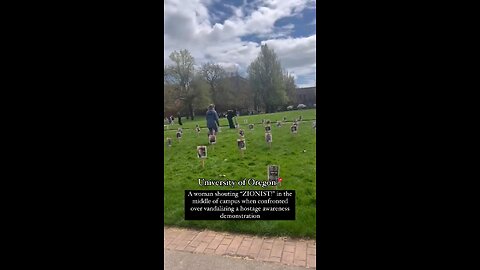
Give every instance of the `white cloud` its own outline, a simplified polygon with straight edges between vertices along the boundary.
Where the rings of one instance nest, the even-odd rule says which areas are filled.
[[[316,63],[316,35],[313,35],[309,37],[294,38],[278,39],[273,39],[264,41],[261,43],[266,43],[269,47],[273,48],[282,63],[282,66],[288,69],[293,68],[302,67],[312,65]]]
[[[217,0],[165,0],[164,27],[164,64],[170,63],[168,56],[174,50],[188,49],[194,57],[198,65],[205,62],[214,62],[219,63],[227,69],[245,71],[247,67],[258,55],[260,44],[255,42],[242,41],[242,37],[253,34],[266,39],[267,44],[273,48],[279,57],[283,67],[292,72],[303,82],[311,82],[315,75],[316,34],[309,37],[292,38],[288,37],[296,26],[291,23],[281,27],[274,27],[275,22],[282,18],[298,15],[306,8],[314,6],[315,1],[301,0],[272,0],[244,1],[243,5],[236,7]],[[213,23],[219,21],[219,16],[226,16],[222,12],[209,10],[215,3],[224,5],[230,8],[232,13],[223,23]]]
[[[295,74],[295,78],[298,85],[302,85],[302,87],[314,85],[316,74],[316,34],[308,37],[277,39],[267,40],[262,43],[265,43],[275,51],[283,67],[288,71]]]

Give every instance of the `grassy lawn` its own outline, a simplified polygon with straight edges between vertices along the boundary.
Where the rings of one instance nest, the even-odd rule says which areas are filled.
[[[311,124],[315,119],[315,109],[248,116],[241,116],[237,119],[240,126],[245,132],[246,149],[244,157],[240,156],[236,141],[239,137],[237,129],[229,129],[227,118],[220,118],[221,132],[217,134],[217,143],[213,146],[208,144],[205,116],[200,116],[194,121],[183,120],[183,137],[179,142],[175,135],[179,125],[175,124],[165,131],[164,143],[167,137],[171,137],[173,142],[171,147],[165,147],[164,154],[164,225],[195,228],[270,236],[282,236],[316,238],[316,134]],[[296,190],[296,220],[288,221],[228,221],[224,220],[212,221],[184,221],[184,190],[188,189],[197,190],[227,190],[232,188],[219,186],[207,187],[198,185],[198,178],[217,180],[227,179],[238,180],[245,178],[254,178],[261,181],[266,181],[267,167],[270,164],[280,165],[280,175],[283,179],[280,189]],[[267,119],[271,121],[273,140],[271,150],[265,142],[262,119]],[[195,154],[197,145],[206,145],[208,149],[208,156],[203,169],[200,161]],[[290,132],[291,121],[301,115],[304,121],[299,124],[298,134],[294,137]],[[260,187],[246,186],[235,189],[263,190],[274,189],[273,187],[264,189]],[[288,122],[276,128],[276,120],[283,120],[284,115]],[[202,129],[198,137],[194,130],[195,124],[199,124]],[[253,132],[247,128],[250,122],[255,124]],[[244,120],[249,122],[245,125]]]

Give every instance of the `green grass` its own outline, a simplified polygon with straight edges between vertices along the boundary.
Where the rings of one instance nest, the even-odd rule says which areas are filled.
[[[183,120],[183,137],[179,142],[175,135],[179,125],[175,124],[165,131],[164,143],[167,137],[171,137],[173,142],[171,147],[165,147],[164,154],[164,225],[197,228],[269,236],[284,236],[308,238],[316,238],[316,134],[312,127],[312,122],[315,118],[315,109],[248,116],[240,116],[237,121],[245,132],[246,149],[244,157],[240,156],[236,141],[239,137],[237,129],[229,129],[227,118],[220,119],[221,132],[217,134],[217,143],[213,146],[208,144],[206,124],[205,118],[201,116],[193,121]],[[197,190],[227,190],[232,188],[219,186],[207,187],[198,185],[198,178],[221,180],[226,179],[239,180],[245,178],[254,178],[262,181],[266,181],[267,167],[270,163],[280,165],[280,175],[283,179],[280,189],[296,190],[296,220],[290,221],[275,220],[271,221],[228,221],[224,220],[214,221],[196,221],[184,220],[184,190],[188,189]],[[299,125],[298,135],[294,136],[290,133],[291,122],[287,122],[280,127],[276,127],[276,121],[287,117],[287,121],[291,121],[301,115],[304,119]],[[266,143],[264,139],[264,129],[260,119],[267,119],[271,121],[273,140],[271,150]],[[208,156],[203,169],[200,161],[195,154],[197,145],[206,145],[208,149]],[[260,187],[246,186],[234,188],[238,190],[252,189],[267,190]],[[254,131],[250,131],[244,122],[245,118],[250,123],[255,123]],[[195,124],[199,124],[202,130],[198,136],[194,130]]]

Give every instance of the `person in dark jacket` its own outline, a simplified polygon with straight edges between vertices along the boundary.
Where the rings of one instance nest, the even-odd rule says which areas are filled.
[[[229,125],[230,128],[233,129],[235,128],[235,126],[233,122],[233,120],[232,120],[235,115],[236,114],[232,111],[234,110],[228,110],[227,115],[227,117]]]
[[[178,120],[178,124],[181,125],[183,125],[181,121],[181,115],[179,112],[177,115]]]
[[[208,110],[206,114],[207,127],[209,130],[209,134],[213,134],[212,132],[214,131],[215,133],[214,134],[218,133],[219,119],[217,112],[214,109],[214,105],[212,104],[208,106]]]

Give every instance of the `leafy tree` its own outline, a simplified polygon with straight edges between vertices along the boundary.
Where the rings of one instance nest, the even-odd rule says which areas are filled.
[[[199,73],[195,75],[191,85],[193,90],[192,94],[194,98],[193,100],[193,104],[196,109],[195,111],[197,111],[202,114],[206,112],[208,105],[213,102],[212,101],[211,96],[209,92],[209,84],[203,77],[201,73]]]
[[[257,58],[249,65],[248,70],[250,84],[254,93],[254,106],[256,109],[262,105],[265,109],[266,113],[275,112],[277,108],[287,102],[287,98],[284,81],[284,78],[281,65],[274,51],[265,44],[261,46],[261,50]]]
[[[283,78],[284,80],[285,88],[288,99],[288,103],[291,105],[297,104],[296,89],[297,88],[295,82],[294,77],[287,72],[285,70]]]
[[[210,63],[205,63],[207,64],[203,64],[201,69],[201,73],[203,77],[210,87],[211,95],[214,104],[217,104],[219,101],[218,96],[219,84],[223,78],[225,78],[226,74],[225,70],[218,64]]]
[[[252,110],[253,108],[252,103],[253,105],[253,94],[251,88],[247,79],[241,77],[237,71],[230,74],[226,79],[226,84],[230,90],[229,93],[232,98],[226,100],[231,101],[230,108],[234,109],[245,110]]]
[[[176,111],[175,104],[174,93],[174,89],[171,85],[165,84],[164,85],[164,109],[170,114],[175,111]]]
[[[164,80],[175,87],[174,100],[179,101],[183,104],[188,108],[188,112],[192,120],[194,119],[194,103],[195,99],[198,95],[191,86],[192,82],[194,78],[194,66],[195,62],[188,50],[180,50],[179,52],[175,51],[170,54],[169,58],[173,61],[173,65],[168,65],[164,71]]]

